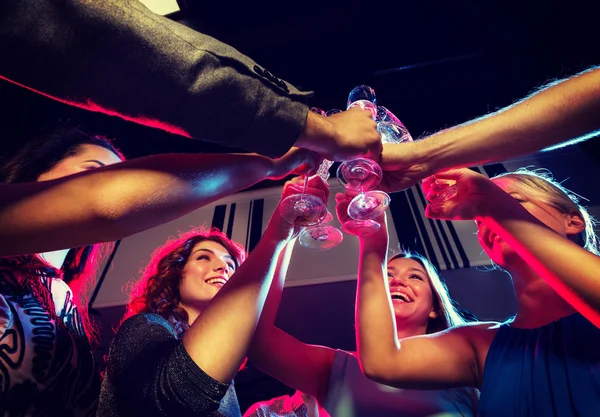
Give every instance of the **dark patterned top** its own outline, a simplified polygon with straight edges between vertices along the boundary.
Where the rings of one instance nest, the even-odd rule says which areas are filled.
[[[92,416],[95,412],[100,385],[100,376],[95,370],[94,359],[69,287],[60,279],[40,276],[41,283],[52,293],[57,315],[62,321],[58,326],[41,304],[28,290],[23,290],[17,283],[18,270],[6,265],[0,267],[0,416]]]
[[[225,384],[215,380],[200,369],[185,350],[182,341],[178,339],[171,325],[163,318],[155,314],[138,314],[125,321],[120,327],[112,343],[107,366],[107,373],[103,381],[97,417],[164,416],[205,416],[242,417],[233,384]]]

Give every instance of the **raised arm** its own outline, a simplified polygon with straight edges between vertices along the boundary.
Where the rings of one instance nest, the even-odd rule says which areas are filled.
[[[249,353],[249,358],[257,368],[289,386],[314,397],[321,403],[325,401],[329,385],[329,380],[336,350],[323,346],[306,344],[275,326],[276,315],[283,288],[287,259],[292,250],[292,245],[290,244],[281,258],[278,267],[278,271],[268,296],[266,304]]]
[[[183,339],[185,347],[194,361],[210,376],[222,382],[227,382],[232,379],[250,347],[259,319],[279,262],[280,272],[282,263],[290,256],[281,254],[290,239],[296,236],[299,230],[288,224],[279,213],[279,205],[272,217],[270,222],[258,245],[185,334]],[[281,199],[300,190],[293,187],[285,186]],[[273,308],[269,307],[269,315],[273,314]],[[270,339],[268,343],[277,343]]]
[[[356,309],[357,343],[361,368],[366,376],[378,382],[401,388],[442,388],[477,385],[476,355],[469,341],[471,328],[459,328],[432,335],[414,337],[398,340],[396,330],[396,325],[387,280],[387,262],[388,238],[385,215],[376,220],[383,225],[379,232],[360,238],[360,247]],[[344,213],[349,200],[338,194],[336,198],[338,203],[337,213]]]
[[[249,352],[249,359],[261,370],[289,386],[302,392],[314,396],[322,404],[328,391],[329,379],[336,350],[327,347],[307,344],[288,334],[275,326],[275,321],[293,248],[293,242],[290,242],[282,253],[278,261],[277,268],[273,282]],[[315,177],[311,179],[309,183],[310,191],[314,194],[328,190],[319,178]],[[295,189],[300,191],[298,182],[294,181]]]
[[[429,205],[426,212],[429,217],[448,219],[476,219],[501,238],[524,260],[562,297],[596,326],[600,328],[600,280],[597,273],[600,267],[600,258],[557,232],[532,215],[528,209],[535,209],[531,201],[525,196],[508,194],[498,186],[482,175],[468,169],[443,171],[435,176],[440,180],[455,182],[458,192],[457,197],[441,205]],[[565,233],[576,235],[585,229],[585,222],[577,213],[571,213]],[[429,199],[432,191],[425,185]]]
[[[568,239],[560,235],[533,216],[515,200],[507,194],[502,204],[492,207],[489,213],[479,218],[504,240],[560,295],[571,305],[596,326],[600,328],[600,279],[596,272],[600,270],[600,257],[595,255]],[[584,222],[580,219],[574,219],[581,228]]]
[[[437,172],[456,167],[462,167],[501,161],[521,155],[568,145],[595,136],[600,128],[600,68],[593,68],[561,82],[554,82],[515,104],[496,112],[458,126],[443,131],[413,143],[385,145],[382,160],[382,166],[385,172],[384,188],[393,191],[407,188],[422,179]]]
[[[292,146],[305,123],[308,109],[302,102],[312,94],[303,93],[281,80],[267,78],[256,63],[233,48],[164,17],[154,14],[137,0],[70,0],[65,2],[30,0],[20,1],[0,0],[0,76],[6,79],[63,102],[90,110],[104,113],[183,135],[271,155],[282,155]],[[267,142],[268,137],[278,138]]]
[[[313,167],[318,163],[316,155],[308,151],[295,149],[279,159],[274,160],[259,155],[227,154],[198,155],[184,154],[157,155],[137,159],[51,181],[17,184],[0,184],[0,256],[48,251],[120,239],[177,218],[220,198],[241,190],[266,178],[281,178],[303,163]]]

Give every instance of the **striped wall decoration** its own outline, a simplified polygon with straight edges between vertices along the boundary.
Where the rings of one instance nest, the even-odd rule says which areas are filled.
[[[426,256],[437,269],[443,270],[492,265],[487,256],[483,255],[476,238],[476,227],[474,222],[436,220],[427,218],[424,213],[427,202],[423,192],[420,186],[414,186],[409,189],[393,195],[389,210],[398,236],[399,243],[403,249],[415,251]],[[471,169],[489,177],[507,172],[502,164],[493,164],[486,166],[478,166]]]
[[[259,241],[263,231],[264,199],[256,199],[242,202],[218,205],[214,208],[211,226],[219,229],[225,233],[230,239],[243,244],[247,252],[252,251]]]
[[[456,269],[490,265],[489,258],[483,254],[476,237],[476,228],[474,222],[436,220],[427,218],[424,213],[427,202],[420,186],[414,186],[409,189],[393,194],[389,211],[392,221],[390,226],[395,228],[401,248],[415,251],[426,256],[440,270]],[[269,217],[271,213],[265,213],[265,198],[237,202],[214,206],[212,226],[224,231],[231,238],[245,245],[246,251],[251,251],[258,242]],[[507,172],[502,164],[493,164],[484,166],[470,168],[488,177]],[[269,202],[268,207],[274,207],[279,199],[278,194],[267,198]]]

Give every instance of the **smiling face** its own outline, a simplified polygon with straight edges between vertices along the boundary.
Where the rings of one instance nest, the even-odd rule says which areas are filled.
[[[180,299],[180,305],[187,310],[191,308],[197,311],[201,311],[206,307],[235,271],[236,264],[233,258],[224,246],[216,242],[209,240],[204,240],[195,245],[182,271],[182,277],[179,285]]]
[[[391,260],[387,266],[388,280],[397,326],[411,325],[426,328],[430,319],[436,318],[437,314],[434,310],[434,295],[432,291],[430,279],[425,269],[421,263],[413,259],[400,257]]]
[[[77,147],[75,152],[61,160],[47,171],[43,173],[38,177],[38,181],[43,181],[56,179],[104,166],[121,162],[120,157],[108,149],[101,146],[90,144],[82,144]]]
[[[512,178],[507,176],[494,179],[495,183],[518,202],[532,215],[547,226],[562,236],[566,237],[572,233],[571,222],[572,216],[568,215],[554,207],[531,197],[525,188]],[[505,241],[496,234],[487,226],[481,222],[477,222],[479,243],[490,258],[501,267],[505,268],[517,259],[519,256]]]

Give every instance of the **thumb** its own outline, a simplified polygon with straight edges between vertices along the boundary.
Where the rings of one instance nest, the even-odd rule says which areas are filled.
[[[438,172],[431,176],[430,178],[441,180],[456,180],[462,176],[470,172],[470,169],[466,168],[459,168],[455,169],[451,169],[443,171]]]

